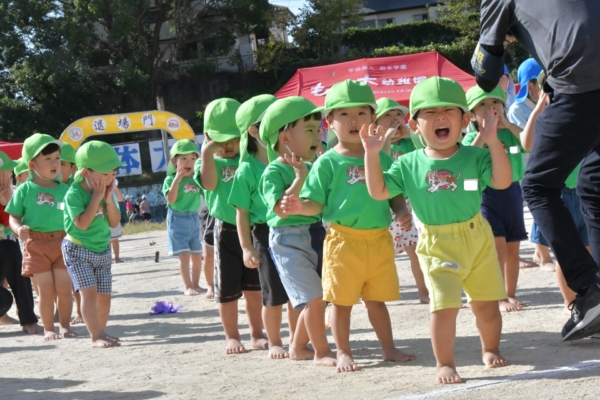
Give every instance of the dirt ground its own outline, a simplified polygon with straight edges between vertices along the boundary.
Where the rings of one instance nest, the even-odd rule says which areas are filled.
[[[434,382],[435,364],[428,333],[429,307],[420,304],[407,258],[404,254],[396,259],[401,285],[402,300],[388,304],[397,346],[418,356],[417,360],[406,364],[394,364],[381,361],[379,344],[369,324],[365,307],[355,306],[352,316],[352,345],[361,370],[355,373],[339,374],[333,369],[313,367],[310,362],[266,359],[266,351],[253,350],[243,355],[225,355],[223,335],[216,304],[201,297],[183,297],[176,259],[167,257],[165,231],[125,236],[121,241],[121,254],[126,263],[113,266],[114,292],[108,331],[121,337],[123,347],[110,349],[91,349],[88,334],[83,324],[74,326],[81,338],[44,342],[41,336],[27,336],[16,326],[0,326],[0,399],[188,399],[193,398],[242,399],[419,399],[441,397],[452,399],[483,398],[523,399],[538,398],[550,399],[597,398],[600,381],[600,340],[590,339],[563,343],[559,333],[566,319],[562,314],[562,299],[556,285],[554,274],[533,268],[521,271],[518,296],[529,304],[523,311],[505,315],[501,350],[512,365],[496,370],[484,370],[480,357],[480,345],[471,311],[467,308],[460,311],[457,331],[456,356],[459,372],[467,383],[445,387]],[[149,310],[156,300],[171,301],[184,307],[180,313],[161,316],[149,316]],[[240,327],[246,344],[249,340],[247,320],[244,312],[240,312]],[[530,258],[534,249],[529,242],[522,242],[522,255]],[[161,251],[160,263],[154,263],[154,251]],[[8,314],[14,316],[14,307]]]

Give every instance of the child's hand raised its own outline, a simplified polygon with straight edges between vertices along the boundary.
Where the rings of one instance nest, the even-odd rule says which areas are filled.
[[[287,164],[293,167],[297,178],[303,178],[307,176],[308,172],[308,168],[306,164],[302,158],[297,158],[293,152],[290,156],[284,153],[284,159]]]
[[[380,127],[375,128],[375,125],[371,124],[369,126],[363,125],[360,131],[360,135],[363,146],[366,152],[370,152],[379,153],[383,148],[386,140],[385,136]]]
[[[482,125],[480,133],[484,141],[484,143],[489,145],[489,142],[493,142],[498,140],[497,133],[500,116],[498,114],[493,108],[490,108],[485,111]]]
[[[392,141],[395,139],[399,139],[400,137],[400,132],[398,129],[399,125],[400,127],[400,123],[397,119],[393,119],[391,125],[388,129],[385,134],[385,138],[386,142],[388,141]]]
[[[91,177],[88,179],[86,181],[88,185],[92,191],[92,194],[96,196],[100,195],[104,197],[106,190],[105,180],[104,177],[100,176],[94,176],[96,177]]]
[[[211,140],[211,141],[203,145],[202,149],[202,153],[206,154],[210,154],[214,155],[219,153],[223,151],[224,149],[221,143],[219,143],[213,140]]]
[[[284,195],[281,200],[280,206],[284,214],[294,215],[302,213],[303,207],[301,200],[297,196],[293,195]]]
[[[105,186],[104,200],[107,202],[112,202],[113,199],[112,194],[115,191],[116,187],[116,182],[114,179],[109,186]]]
[[[185,173],[185,166],[182,164],[178,165],[177,164],[176,173],[174,179],[178,181],[179,181],[184,177]]]

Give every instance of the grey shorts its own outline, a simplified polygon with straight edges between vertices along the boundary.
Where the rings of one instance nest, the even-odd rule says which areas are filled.
[[[311,245],[311,237],[308,224],[300,226],[271,227],[269,235],[269,250],[287,294],[294,308],[300,308],[310,301],[323,296],[322,282],[317,272],[318,260],[317,254]]]
[[[96,253],[89,250],[84,247],[74,243],[67,239],[63,239],[62,246],[63,257],[69,273],[73,281],[74,286],[76,290],[82,289],[95,286],[99,294],[110,294],[112,290],[111,252],[109,247],[101,253]]]

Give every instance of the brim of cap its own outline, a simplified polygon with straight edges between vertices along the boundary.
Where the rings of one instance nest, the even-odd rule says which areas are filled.
[[[239,138],[241,135],[240,131],[236,129],[235,131],[226,132],[210,131],[206,132],[210,137],[210,139],[215,141],[219,143],[222,143],[231,140],[235,138]]]
[[[7,162],[2,161],[2,165],[0,167],[0,171],[11,171],[15,169],[19,164],[19,163],[13,160],[10,160]]]
[[[45,144],[38,149],[37,150],[33,155],[31,160],[25,160],[28,162],[32,160],[33,158],[37,157],[42,150],[46,147],[51,144],[56,144],[60,147],[58,148],[62,148],[64,143],[62,141],[58,140],[54,140]]]
[[[192,151],[193,150],[186,151],[188,150],[184,150],[180,152],[172,153],[170,154],[171,158],[178,155],[183,155],[194,154],[194,153],[200,156],[200,152],[198,150]]]
[[[383,115],[384,114],[392,110],[400,110],[404,115],[404,116],[408,115],[409,110],[408,107],[402,106],[404,105],[398,105],[400,106],[395,106],[390,108],[381,110],[379,114],[378,112],[377,119],[378,119],[382,117]]]
[[[120,160],[118,161],[115,160],[98,167],[92,168],[93,170],[97,172],[104,173],[111,171],[117,168],[125,166],[126,164],[121,162]]]
[[[441,107],[456,107],[460,108],[466,113],[470,112],[469,111],[464,105],[456,104],[458,103],[443,102],[440,102],[436,103],[430,103],[425,105],[427,106],[421,106],[421,107],[410,110],[411,119],[412,118],[413,118],[416,112],[425,109]]]
[[[376,103],[354,102],[350,102],[348,103],[344,103],[337,105],[333,108],[327,109],[324,107],[322,107],[321,114],[322,114],[322,118],[326,118],[334,109],[348,108],[366,106],[370,106],[372,107],[374,112],[378,111],[377,110],[377,105]]]
[[[515,103],[520,103],[524,102],[528,95],[528,86],[526,83],[525,85],[521,85],[521,86],[517,95],[515,99]]]
[[[486,96],[481,96],[476,99],[476,101],[471,102],[474,103],[472,107],[469,103],[468,108],[469,106],[469,111],[473,110],[477,104],[478,103],[483,100],[488,99],[495,99],[500,100],[505,106],[506,104],[506,99],[501,98],[501,97],[489,95],[484,95]]]

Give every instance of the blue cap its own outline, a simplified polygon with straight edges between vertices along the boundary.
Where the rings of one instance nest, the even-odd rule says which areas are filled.
[[[524,102],[528,95],[528,84],[531,80],[535,80],[538,76],[542,70],[542,69],[534,58],[529,58],[520,65],[518,69],[517,75],[520,87],[520,89],[515,99],[515,103],[519,103]]]

